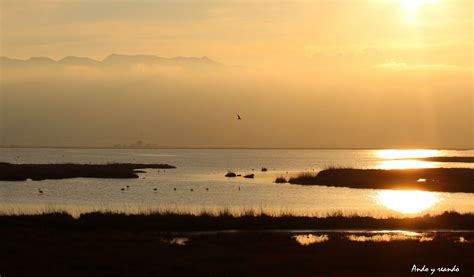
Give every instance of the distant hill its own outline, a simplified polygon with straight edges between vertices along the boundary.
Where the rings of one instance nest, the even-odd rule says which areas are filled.
[[[28,60],[27,61],[28,63],[43,64],[55,64],[53,63],[57,62],[52,59],[47,57],[32,57]]]
[[[67,56],[57,61],[57,63],[67,65],[95,65],[100,64],[100,62],[96,60],[86,57]]]
[[[0,65],[15,66],[41,65],[45,66],[58,65],[76,65],[99,66],[101,65],[124,66],[140,64],[157,65],[166,65],[173,66],[171,65],[192,66],[222,66],[222,64],[211,59],[206,56],[200,57],[179,57],[167,58],[151,55],[130,55],[112,54],[100,61],[85,57],[68,56],[56,61],[48,57],[32,57],[26,60],[17,59],[6,57],[0,57]]]

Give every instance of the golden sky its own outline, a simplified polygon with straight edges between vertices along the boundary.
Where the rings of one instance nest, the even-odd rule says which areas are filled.
[[[46,56],[57,58],[70,55],[85,56],[101,59],[111,53],[134,54],[151,54],[163,56],[209,56],[226,64],[261,66],[292,63],[306,63],[323,56],[324,62],[332,63],[349,62],[341,60],[360,60],[367,63],[382,62],[389,66],[421,66],[472,67],[473,20],[473,0],[326,0],[304,1],[191,1],[162,1],[140,0],[136,1],[90,0],[79,1],[71,0],[47,1],[1,0],[1,17],[2,55],[21,58],[33,56]],[[374,50],[369,53],[363,52],[367,49]]]
[[[53,1],[0,0],[0,56],[23,59],[35,56],[46,56],[57,60],[70,55],[101,60],[113,53],[129,55],[146,54],[164,57],[189,56],[198,57],[207,56],[231,69],[217,72],[189,71],[179,67],[156,68],[141,64],[134,64],[126,73],[94,66],[64,67],[60,71],[30,68],[18,71],[5,67],[1,70],[3,121],[3,143],[101,145],[131,142],[139,138],[160,145],[211,147],[423,147],[460,148],[474,147],[473,36],[473,0],[361,0],[259,1],[241,0],[211,1],[173,0],[163,1],[63,0]],[[60,122],[54,115],[63,111],[70,104],[60,91],[75,92],[76,102],[87,106],[94,98],[87,115],[79,111]],[[219,132],[237,112],[245,114],[245,139],[239,138],[239,130]],[[127,115],[123,120],[134,126],[136,136],[113,130],[115,115]],[[39,100],[51,99],[51,108],[40,110],[25,102],[34,89]],[[26,136],[39,128],[40,123],[49,127],[43,136],[36,134],[37,142]],[[117,92],[112,103],[91,92]],[[161,123],[160,128],[148,129],[142,118],[151,118]],[[108,115],[102,115],[100,105],[110,105]],[[103,118],[103,125],[90,119],[92,114]],[[15,126],[31,124],[28,133]],[[78,132],[67,128],[76,121]],[[164,102],[176,108],[161,106]],[[45,82],[33,86],[40,79]],[[172,126],[182,126],[178,131]]]

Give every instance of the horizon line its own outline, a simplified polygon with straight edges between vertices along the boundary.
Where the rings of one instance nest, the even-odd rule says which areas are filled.
[[[168,147],[164,146],[156,147],[121,147],[79,146],[0,146],[0,149],[95,149],[114,150],[112,149],[121,150],[173,150],[171,149],[180,150],[188,149],[191,150],[383,150],[389,149],[398,150],[440,150],[463,151],[469,151],[474,150],[474,148],[441,148],[411,147],[413,148],[405,147],[390,147],[386,148],[382,147],[315,147],[187,147],[179,146]]]

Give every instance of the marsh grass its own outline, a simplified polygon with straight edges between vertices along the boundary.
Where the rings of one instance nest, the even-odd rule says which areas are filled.
[[[138,173],[143,172],[141,169],[172,169],[176,167],[166,164],[142,164],[122,163],[100,164],[74,164],[70,163],[64,164],[15,164],[0,162],[0,181],[25,181],[29,179],[34,180],[59,179],[76,178],[112,178],[116,179],[131,178],[139,178]]]
[[[151,209],[133,214],[118,210],[111,210],[91,211],[79,214],[73,215],[63,210],[55,209],[46,209],[35,214],[27,214],[16,211],[10,211],[13,213],[0,215],[0,226],[6,226],[13,222],[21,221],[32,222],[42,222],[46,224],[57,224],[64,227],[73,227],[102,228],[133,229],[148,228],[167,231],[176,230],[186,231],[207,230],[238,229],[246,230],[281,229],[342,229],[349,228],[362,229],[366,228],[385,229],[474,229],[474,213],[462,214],[451,212],[446,212],[442,214],[400,218],[392,217],[376,218],[358,214],[349,214],[342,211],[334,211],[322,214],[295,215],[295,211],[284,209],[277,211],[266,211],[262,209],[242,209],[236,210],[229,208],[222,209],[202,209],[198,211],[186,210],[179,211],[167,209]]]
[[[288,180],[289,183],[294,184],[313,184],[316,182],[317,178],[317,173],[309,172],[301,172],[296,176],[290,177]]]
[[[288,181],[285,177],[281,176],[280,176],[275,179],[275,183],[287,183]]]

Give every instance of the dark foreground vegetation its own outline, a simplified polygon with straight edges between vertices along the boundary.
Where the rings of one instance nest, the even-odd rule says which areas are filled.
[[[350,218],[334,217],[326,219],[318,219],[291,217],[249,216],[240,217],[224,216],[194,216],[170,214],[133,216],[92,213],[75,219],[66,214],[50,214],[34,216],[0,216],[0,269],[2,276],[205,276],[272,276],[409,276],[414,265],[438,268],[442,267],[451,268],[455,265],[460,270],[455,274],[437,273],[441,276],[472,276],[474,269],[474,250],[474,233],[465,231],[457,233],[434,232],[430,241],[357,242],[348,239],[348,233],[319,231],[279,232],[267,232],[263,230],[297,228],[302,229],[344,226],[348,228],[373,226],[402,228],[439,227],[462,228],[473,227],[474,215],[462,215],[450,213],[439,216],[414,219],[382,220],[363,218]],[[295,234],[328,235],[329,241],[302,246],[294,239]],[[230,229],[237,228],[247,230],[238,232],[222,232],[190,233],[188,231]],[[190,239],[183,245],[174,243],[178,237]],[[368,233],[352,233],[357,235],[372,236]],[[460,236],[468,243],[461,243]],[[419,273],[412,276],[426,276]]]
[[[24,181],[28,179],[37,180],[75,178],[79,177],[86,178],[138,178],[139,169],[170,169],[176,167],[166,164],[135,164],[127,163],[105,164],[22,164],[0,163],[0,181]]]
[[[372,169],[336,168],[332,168],[323,170],[316,174],[308,173],[303,173],[298,176],[289,179],[289,183],[293,184],[310,185],[317,185],[356,188],[383,189],[416,189],[429,191],[450,192],[466,192],[470,193],[474,192],[474,169],[466,168],[446,168],[396,169],[392,170]]]
[[[417,160],[433,162],[445,162],[464,163],[474,163],[474,157],[468,157],[456,156],[453,156],[449,157],[435,157],[419,158],[415,159]]]
[[[80,230],[84,231],[103,230],[118,230],[136,232],[143,230],[174,232],[227,230],[287,230],[328,229],[378,229],[382,230],[393,229],[415,230],[426,229],[474,230],[474,214],[461,214],[453,212],[447,212],[443,214],[434,216],[427,215],[418,217],[406,218],[377,218],[361,216],[330,215],[326,217],[314,217],[283,215],[275,216],[250,212],[241,216],[235,216],[225,211],[217,215],[203,213],[199,215],[179,214],[168,212],[160,213],[127,215],[118,213],[106,213],[98,212],[82,214],[78,219],[66,213],[55,213],[39,215],[6,215],[0,216],[0,228],[6,228],[15,226],[25,228],[49,228],[65,230]]]

